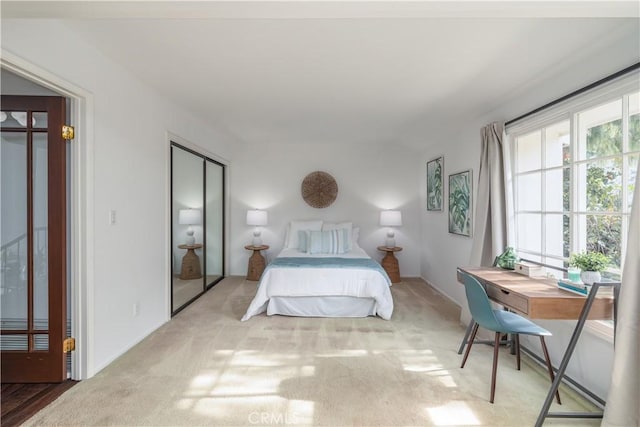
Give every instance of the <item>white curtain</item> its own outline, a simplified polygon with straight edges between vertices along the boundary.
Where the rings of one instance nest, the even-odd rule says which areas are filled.
[[[470,260],[470,265],[483,266],[491,266],[496,256],[502,253],[507,245],[508,215],[507,203],[509,199],[508,194],[512,191],[508,183],[510,171],[507,139],[504,134],[504,123],[491,123],[481,129],[481,154],[477,193],[475,231]]]
[[[624,266],[619,300],[613,371],[602,426],[611,427],[618,426],[623,427],[640,425],[640,292],[640,169],[637,173],[631,213],[627,249]]]

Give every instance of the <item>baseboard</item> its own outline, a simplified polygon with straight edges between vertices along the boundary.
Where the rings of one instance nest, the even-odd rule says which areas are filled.
[[[421,276],[416,279],[420,279],[423,281],[428,285],[438,291],[438,292],[449,300],[456,305],[462,308],[460,304],[454,299],[452,297],[442,290],[442,288],[438,286]]]

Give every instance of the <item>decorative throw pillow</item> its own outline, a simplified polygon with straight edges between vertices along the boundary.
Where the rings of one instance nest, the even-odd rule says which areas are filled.
[[[299,230],[298,233],[298,250],[301,252],[307,252],[308,250],[309,231],[307,230]]]
[[[346,230],[348,237],[346,253],[347,252],[351,251],[352,247],[352,222],[342,222],[340,223],[324,223],[322,227],[322,231],[337,230]]]
[[[311,220],[309,221],[291,221],[287,238],[285,244],[285,248],[299,248],[299,235],[298,231],[303,230],[316,231],[320,231],[322,227],[322,220]]]
[[[347,248],[350,241],[350,237],[345,229],[340,229],[338,230],[316,231],[309,231],[308,238],[308,243],[307,247],[310,254],[342,254],[347,252]]]

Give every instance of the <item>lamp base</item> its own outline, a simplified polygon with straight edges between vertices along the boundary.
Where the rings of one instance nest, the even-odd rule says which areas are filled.
[[[395,238],[391,237],[387,237],[385,242],[385,246],[388,248],[392,248],[396,246]]]
[[[260,228],[258,227],[257,226],[253,232],[252,246],[260,246],[262,245],[261,232]]]
[[[191,226],[190,224],[189,226],[186,233],[187,235],[185,242],[186,245],[193,246],[195,243],[194,231]]]

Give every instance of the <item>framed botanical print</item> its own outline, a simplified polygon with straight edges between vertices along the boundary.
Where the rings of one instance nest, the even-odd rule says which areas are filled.
[[[443,211],[443,205],[442,201],[443,197],[443,181],[444,159],[442,156],[427,162],[427,173],[426,177],[427,191],[427,211]]]
[[[472,233],[472,170],[470,169],[465,171],[449,175],[449,184],[448,188],[449,200],[448,206],[449,210],[449,216],[448,221],[450,233],[462,235],[471,237]]]

